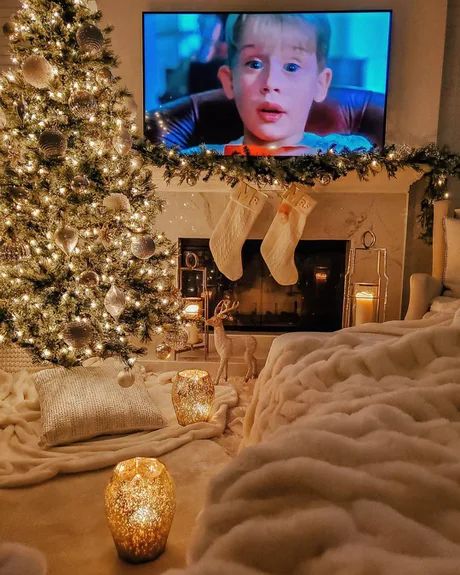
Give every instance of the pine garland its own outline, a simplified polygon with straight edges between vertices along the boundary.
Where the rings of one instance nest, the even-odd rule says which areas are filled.
[[[167,182],[177,177],[180,183],[195,185],[200,179],[206,181],[215,175],[232,187],[243,179],[260,187],[276,185],[286,186],[292,183],[297,183],[312,187],[318,183],[325,185],[355,171],[361,180],[366,180],[385,169],[389,178],[396,177],[398,170],[409,167],[420,173],[426,184],[426,190],[420,206],[420,213],[418,217],[422,230],[420,236],[426,243],[431,243],[433,220],[433,202],[447,197],[447,185],[448,177],[460,177],[460,155],[451,152],[446,148],[439,148],[433,144],[418,148],[392,145],[384,147],[381,151],[337,153],[331,148],[327,153],[287,158],[266,157],[245,155],[222,156],[204,147],[200,153],[191,155],[183,155],[176,149],[144,141],[137,144],[155,166],[165,168],[164,177]]]

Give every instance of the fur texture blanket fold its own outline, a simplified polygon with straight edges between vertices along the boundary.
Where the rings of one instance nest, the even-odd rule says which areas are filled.
[[[189,552],[190,566],[184,571],[169,572],[191,575],[256,575],[269,574],[290,575],[459,575],[460,566],[460,314],[411,329],[401,337],[364,346],[354,331],[342,332],[330,338],[300,337],[302,349],[296,353],[291,339],[287,348],[279,347],[260,378],[246,431],[246,448],[211,482],[207,504],[200,517]]]
[[[0,370],[0,488],[33,485],[49,479],[61,473],[71,473],[99,469],[116,464],[120,461],[137,456],[158,457],[196,439],[206,439],[221,435],[225,429],[227,410],[238,403],[237,392],[230,386],[216,386],[216,394],[210,420],[183,427],[177,423],[171,399],[171,384],[169,380],[173,373],[168,373],[158,376],[150,373],[146,380],[146,387],[159,407],[168,425],[164,428],[152,431],[143,431],[126,435],[117,435],[99,437],[91,440],[45,449],[39,443],[41,426],[40,419],[40,407],[36,390],[31,375],[25,371],[14,374],[9,374]]]

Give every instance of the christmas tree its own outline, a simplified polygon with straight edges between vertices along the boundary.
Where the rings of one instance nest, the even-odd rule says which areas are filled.
[[[151,169],[144,159],[141,146],[134,145],[136,107],[129,93],[119,87],[119,79],[111,73],[118,63],[110,47],[110,28],[100,29],[101,14],[93,0],[27,0],[3,28],[9,39],[13,66],[0,80],[0,340],[28,347],[36,359],[70,367],[80,364],[88,357],[119,356],[129,367],[143,348],[133,342],[167,330],[172,340],[177,339],[181,305],[174,282],[175,254],[173,245],[154,229],[155,218],[163,206],[155,195]]]

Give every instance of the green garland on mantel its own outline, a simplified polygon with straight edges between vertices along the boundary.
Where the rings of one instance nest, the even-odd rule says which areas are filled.
[[[399,170],[409,167],[421,173],[427,184],[424,196],[421,202],[421,211],[418,217],[422,231],[419,237],[428,243],[431,243],[433,220],[433,203],[437,200],[445,198],[447,193],[447,179],[451,176],[460,177],[460,155],[451,152],[446,148],[439,148],[433,144],[418,148],[390,145],[378,151],[337,153],[332,148],[326,153],[285,158],[270,156],[233,155],[225,157],[203,147],[201,152],[193,155],[184,155],[177,150],[143,140],[138,146],[153,165],[165,168],[164,177],[167,182],[175,178],[190,185],[194,185],[200,180],[207,181],[213,176],[217,176],[232,187],[243,179],[260,187],[277,185],[285,186],[295,182],[312,187],[318,183],[325,185],[355,171],[361,180],[366,180],[385,169],[389,178],[395,177]]]

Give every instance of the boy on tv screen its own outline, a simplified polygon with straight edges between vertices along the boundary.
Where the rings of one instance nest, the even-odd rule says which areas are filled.
[[[225,155],[244,152],[246,146],[252,155],[302,155],[328,151],[332,146],[338,153],[346,150],[369,150],[373,145],[362,135],[329,134],[324,137],[303,131],[313,102],[321,102],[326,98],[332,78],[332,70],[327,65],[331,31],[327,16],[323,14],[304,14],[300,13],[284,14],[249,14],[229,14],[226,24],[226,39],[228,47],[228,63],[219,68],[218,75],[227,98],[234,100],[243,124],[244,134],[240,139],[224,144],[206,144],[206,147]],[[184,149],[184,153],[199,152],[199,147]]]

